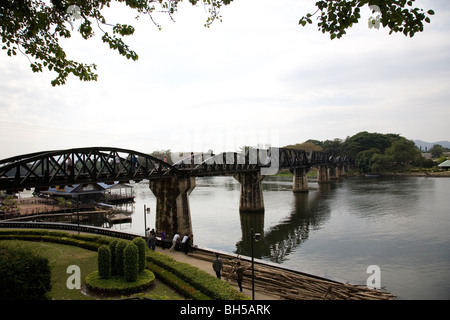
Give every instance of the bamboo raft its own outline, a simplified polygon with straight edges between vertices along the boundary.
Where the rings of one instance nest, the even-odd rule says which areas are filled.
[[[269,295],[276,296],[283,300],[394,300],[396,296],[384,290],[369,289],[365,286],[339,282],[302,273],[260,263],[254,262],[254,281],[255,291],[263,292]],[[251,280],[252,273],[251,268],[251,260],[247,257],[233,256],[219,253],[223,264],[223,279],[230,283],[236,285],[237,279],[235,271],[237,262],[240,261],[241,265],[246,269],[244,273],[243,288],[251,290],[252,285]],[[212,262],[215,258],[214,253],[199,250],[195,250],[190,256]]]

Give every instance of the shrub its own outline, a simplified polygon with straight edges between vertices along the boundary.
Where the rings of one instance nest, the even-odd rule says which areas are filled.
[[[111,252],[109,246],[103,245],[99,248],[98,253],[98,265],[99,277],[103,279],[107,279],[111,277]]]
[[[139,258],[139,272],[142,272],[145,268],[146,261],[145,252],[147,247],[146,242],[142,237],[137,237],[133,239],[133,243],[137,246],[138,250]]]
[[[139,266],[138,249],[136,245],[132,242],[128,243],[124,250],[124,276],[125,280],[129,282],[133,282],[137,280],[138,275],[139,271]]]
[[[109,244],[110,251],[111,255],[111,274],[114,275],[112,276],[117,275],[117,271],[116,254],[116,248],[118,241],[119,240],[112,240]]]
[[[127,242],[123,240],[119,240],[117,243],[115,250],[115,267],[116,275],[121,276],[123,276],[124,268],[124,250],[127,244]]]
[[[140,273],[136,282],[127,282],[124,278],[118,277],[113,277],[107,280],[102,279],[99,277],[98,270],[93,272],[86,277],[86,285],[88,289],[94,291],[99,294],[127,295],[135,293],[141,292],[150,288],[154,285],[155,275],[152,271],[146,269],[144,272]]]
[[[6,248],[0,247],[0,300],[39,300],[46,299],[46,294],[51,288],[51,273],[48,260],[42,257],[37,256],[33,251],[20,248]]]

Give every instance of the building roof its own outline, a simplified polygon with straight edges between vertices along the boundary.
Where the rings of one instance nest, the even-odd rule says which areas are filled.
[[[42,191],[42,193],[51,194],[55,195],[58,194],[80,194],[97,193],[101,193],[111,189],[122,188],[132,188],[132,186],[126,184],[118,183],[111,184],[101,183],[94,183],[90,184],[77,184],[62,186],[53,187],[49,187],[47,191]]]
[[[447,160],[442,163],[437,166],[441,167],[450,167],[450,160]]]

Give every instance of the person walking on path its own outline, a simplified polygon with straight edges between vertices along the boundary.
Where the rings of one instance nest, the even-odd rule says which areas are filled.
[[[150,241],[151,234],[150,233],[150,229],[148,226],[145,233],[145,237],[147,244],[147,245],[150,249],[151,246]]]
[[[165,231],[163,230],[161,233],[161,246],[163,250],[165,249],[166,235]]]
[[[213,269],[215,272],[218,279],[221,279],[221,272],[223,269],[222,261],[221,260],[218,253],[217,255],[216,253],[216,258],[213,262]]]
[[[242,267],[239,261],[237,263],[237,267],[235,271],[237,275],[237,280],[240,291],[241,292],[243,291],[242,287],[242,283],[244,274],[244,272],[246,268]]]
[[[178,233],[176,234],[175,234],[172,240],[172,245],[170,249],[168,250],[173,251],[174,251],[175,248],[177,243],[178,242],[180,237]]]
[[[189,251],[190,239],[188,235],[189,234],[185,234],[185,236],[183,238],[182,243],[184,251],[185,254],[187,255]]]
[[[152,232],[150,234],[150,246],[151,250],[155,251],[156,239],[156,235],[154,231],[152,229]]]

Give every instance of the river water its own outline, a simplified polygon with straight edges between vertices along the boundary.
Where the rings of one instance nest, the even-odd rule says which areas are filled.
[[[217,177],[197,178],[195,188],[189,197],[195,245],[202,247],[250,256],[251,250],[251,229],[262,234],[262,239],[254,244],[255,257],[293,269],[341,281],[364,285],[371,274],[366,272],[369,266],[375,265],[379,267],[380,285],[400,299],[450,299],[450,178],[395,177],[372,178],[360,177],[351,177],[320,185],[313,180],[309,181],[310,192],[297,194],[292,192],[292,177],[282,177],[268,176],[263,183],[265,214],[249,214],[239,213],[240,184],[231,177]],[[154,228],[156,199],[148,187],[148,182],[133,183],[136,198],[132,210],[132,222],[113,226],[115,229],[144,235],[144,218],[149,228]],[[144,215],[144,206],[151,210]]]

